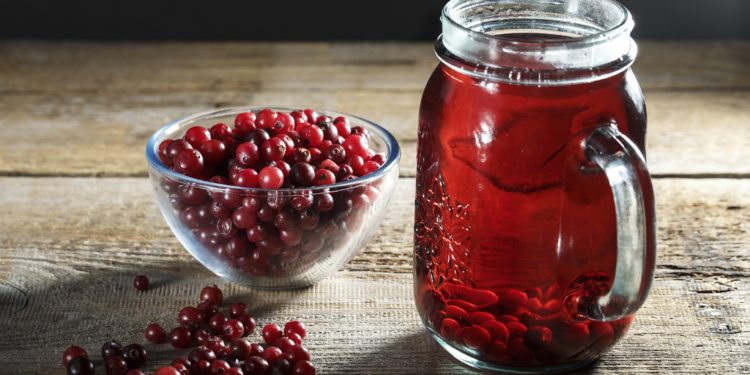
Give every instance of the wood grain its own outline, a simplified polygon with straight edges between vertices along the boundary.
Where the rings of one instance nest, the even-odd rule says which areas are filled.
[[[128,342],[142,342],[142,329],[152,320],[171,327],[180,306],[195,302],[197,290],[207,283],[220,283],[232,300],[247,301],[262,323],[297,318],[309,323],[311,334],[308,344],[323,373],[456,373],[469,372],[453,361],[429,339],[419,324],[411,294],[411,232],[414,179],[400,178],[388,215],[377,235],[344,270],[311,288],[288,292],[265,292],[224,283],[199,266],[179,245],[159,215],[146,178],[0,178],[5,193],[0,196],[0,210],[14,214],[0,216],[0,330],[0,373],[48,374],[62,372],[58,356],[69,343],[80,343],[95,352],[99,345],[113,336]],[[586,373],[613,374],[626,372],[640,374],[685,373],[740,373],[750,371],[750,364],[740,359],[748,349],[750,317],[750,229],[747,220],[750,209],[750,179],[660,179],[655,182],[659,225],[659,255],[657,277],[652,294],[628,336]],[[142,295],[131,288],[132,277],[140,272],[150,275],[156,286]],[[176,353],[167,348],[148,345],[156,362],[164,362]]]

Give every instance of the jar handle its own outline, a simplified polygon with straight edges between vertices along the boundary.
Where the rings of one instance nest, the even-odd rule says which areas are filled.
[[[652,197],[652,188],[645,160],[638,147],[612,124],[612,126],[599,127],[590,134],[585,142],[586,158],[604,172],[608,179],[614,200],[617,226],[617,251],[615,272],[610,290],[580,313],[591,319],[602,321],[609,321],[621,319],[635,312],[643,303],[650,289],[652,278],[653,259],[649,258],[649,241],[653,241],[653,237],[649,238],[648,216],[653,217],[652,211],[647,216],[644,192]]]

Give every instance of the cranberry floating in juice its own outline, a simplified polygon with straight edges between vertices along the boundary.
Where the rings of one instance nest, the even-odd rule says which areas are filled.
[[[630,34],[634,24],[627,10],[615,1],[488,1],[452,0],[446,6],[442,14],[443,33],[435,48],[441,62],[425,87],[420,110],[416,183],[415,246],[415,296],[421,319],[439,343],[456,358],[475,367],[502,371],[531,372],[563,371],[579,367],[599,357],[625,334],[649,290],[653,275],[655,252],[655,223],[652,188],[644,159],[646,116],[642,93],[630,68],[637,51]]]

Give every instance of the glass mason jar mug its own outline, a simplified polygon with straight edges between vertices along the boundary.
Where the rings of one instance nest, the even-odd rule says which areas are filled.
[[[597,358],[624,335],[651,288],[655,257],[655,219],[652,187],[644,159],[646,123],[644,96],[630,68],[637,48],[629,34],[634,24],[628,11],[613,0],[451,0],[442,13],[443,33],[435,46],[440,63],[426,85],[420,109],[415,226],[415,296],[421,319],[437,341],[456,358],[474,367],[513,372],[553,372],[577,368]]]

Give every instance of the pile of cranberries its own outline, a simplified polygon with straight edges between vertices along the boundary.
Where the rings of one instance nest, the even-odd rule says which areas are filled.
[[[324,186],[338,182],[355,180],[380,168],[385,163],[385,156],[370,149],[368,130],[359,126],[352,127],[346,117],[330,118],[309,109],[287,113],[265,109],[258,112],[244,112],[235,116],[233,129],[220,122],[208,128],[193,126],[179,139],[164,140],[158,147],[158,157],[163,164],[177,173],[228,186],[224,189],[210,188],[177,181],[163,177],[160,185],[183,224],[192,231],[194,237],[214,254],[247,276],[285,277],[303,272],[327,255],[325,250],[344,238],[346,233],[361,226],[361,218],[379,195],[377,182],[352,186],[344,189],[329,189]],[[249,190],[240,188],[260,188],[269,190]]]
[[[167,333],[157,322],[147,326],[144,335],[147,340],[156,344],[168,341],[176,349],[191,349],[185,357],[175,358],[169,366],[160,367],[153,375],[315,375],[315,368],[310,361],[310,353],[301,345],[307,333],[304,324],[298,321],[289,321],[283,328],[276,324],[266,324],[260,332],[264,343],[251,343],[245,339],[255,331],[256,323],[243,302],[229,304],[223,312],[223,293],[217,286],[207,286],[200,291],[200,303],[196,306],[186,306],[179,311],[177,319],[179,325]],[[132,344],[124,347],[118,342],[113,340],[104,344],[101,350],[106,375],[144,375],[140,369],[146,362],[147,354],[142,345]],[[83,348],[74,345],[68,348],[63,355],[63,363],[69,375],[85,375],[94,374],[94,365]]]

